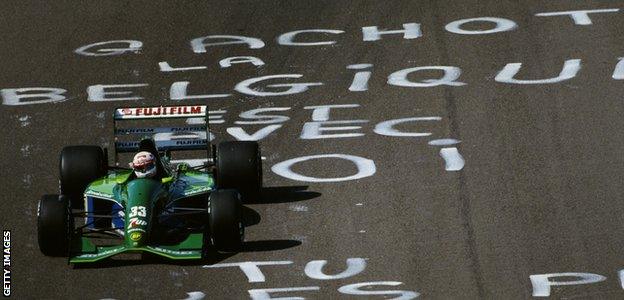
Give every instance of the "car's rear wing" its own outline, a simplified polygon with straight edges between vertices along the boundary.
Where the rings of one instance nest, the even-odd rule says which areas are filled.
[[[114,121],[115,161],[117,163],[117,153],[123,153],[134,152],[138,151],[140,140],[146,136],[153,136],[157,134],[171,134],[171,139],[155,139],[157,151],[199,150],[206,150],[211,151],[209,140],[209,112],[206,105],[181,105],[177,106],[135,107],[116,108],[114,112]],[[202,118],[206,125],[189,125],[185,123],[183,126],[161,127],[127,127],[119,128],[118,123],[130,120],[134,120],[175,119],[178,118]]]

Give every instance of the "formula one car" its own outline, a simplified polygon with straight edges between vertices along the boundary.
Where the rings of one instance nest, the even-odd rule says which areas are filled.
[[[236,252],[244,238],[244,227],[242,223],[242,201],[252,201],[259,196],[262,185],[262,170],[259,146],[256,142],[239,141],[223,142],[215,146],[210,144],[208,128],[208,112],[205,105],[127,108],[116,109],[114,115],[115,145],[115,166],[108,166],[108,151],[100,146],[69,146],[62,149],[60,156],[60,195],[44,195],[38,205],[37,221],[39,249],[47,256],[68,256],[70,264],[94,262],[123,253],[150,253],[173,259],[199,259],[205,256],[209,249],[224,252]],[[156,172],[150,177],[140,178],[132,168],[118,167],[119,153],[152,153]],[[199,118],[205,119],[206,125],[186,125],[182,127],[117,128],[120,121],[135,120],[142,122],[148,119]],[[185,162],[173,164],[171,153],[179,150],[196,150],[206,157],[205,162],[196,167]],[[171,139],[165,140],[153,137],[162,132]],[[137,135],[144,135],[140,140],[120,141]]]

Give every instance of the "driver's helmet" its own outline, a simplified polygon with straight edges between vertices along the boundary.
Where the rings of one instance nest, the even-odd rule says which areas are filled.
[[[132,167],[137,178],[150,178],[156,175],[157,171],[156,167],[155,158],[153,154],[149,152],[145,151],[141,151],[135,155],[133,161],[129,164],[131,168]]]

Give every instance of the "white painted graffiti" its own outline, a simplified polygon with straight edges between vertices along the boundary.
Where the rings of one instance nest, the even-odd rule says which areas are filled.
[[[275,74],[244,79],[226,92],[194,94],[188,93],[190,81],[176,81],[169,86],[169,99],[176,101],[221,98],[231,97],[234,91],[244,95],[259,97],[285,96],[306,92],[312,87],[321,86],[325,84],[316,80],[310,82],[292,81],[301,79],[305,76],[301,74]],[[392,86],[412,88],[431,88],[441,86],[461,87],[468,84],[460,81],[462,70],[457,66],[433,66],[414,66],[393,72],[387,76],[387,83]],[[62,102],[74,97],[81,92],[72,91],[68,96],[69,90],[57,87],[39,87],[6,88],[0,89],[3,105],[25,105]],[[515,21],[497,17],[478,17],[451,21],[444,27],[446,31],[460,35],[481,35],[494,34],[516,30],[519,26]],[[581,59],[570,58],[564,62],[562,69],[557,77],[545,79],[515,79],[523,63],[516,62],[507,64],[494,76],[496,82],[508,84],[553,84],[575,78],[581,67]],[[346,32],[340,29],[296,29],[295,30],[277,35],[277,45],[289,47],[323,47],[339,44],[337,40],[327,39],[327,35],[340,36]],[[147,83],[128,83],[112,84],[93,84],[86,88],[89,101],[133,101],[145,99],[140,93],[151,85]],[[141,53],[143,42],[135,39],[117,39],[119,40],[101,41],[78,47],[74,51],[77,55],[89,57],[113,57],[121,55],[136,55]],[[190,47],[193,53],[200,54],[207,53],[209,48],[236,45],[244,45],[251,49],[261,49],[267,45],[261,38],[224,34],[199,37],[190,40]],[[402,29],[382,30],[377,26],[363,26],[361,30],[363,43],[376,43],[388,36],[400,36],[406,40],[418,39],[424,35],[420,22],[402,23]],[[609,18],[610,14],[619,12],[620,8],[608,8],[536,13],[537,18],[551,17],[553,22],[558,22],[561,16],[569,16],[575,25],[586,26],[593,24],[592,17]],[[352,92],[362,92],[368,90],[368,81],[372,76],[372,64],[366,63],[347,64],[347,70],[356,70],[352,80],[346,90]],[[218,62],[219,69],[228,68],[236,64],[249,64],[255,67],[261,67],[266,64],[261,58],[250,55],[221,58]],[[160,61],[157,66],[161,72],[183,72],[207,70],[208,66],[173,66],[167,61]],[[442,77],[422,80],[414,82],[407,78],[411,73],[432,70],[443,71]],[[624,80],[622,63],[620,59],[611,78],[617,80]],[[488,29],[468,29],[470,24],[488,24]],[[298,37],[306,35],[306,42],[298,41]],[[310,37],[319,37],[323,38],[310,41]]]
[[[442,86],[462,87],[468,84],[460,81],[461,69],[455,66],[419,66],[404,69],[391,73],[387,80],[388,85],[407,88],[432,88]],[[245,79],[234,86],[233,90],[247,96],[262,97],[286,96],[307,92],[311,87],[324,86],[324,82],[288,82],[294,79],[300,79],[305,76],[301,74],[275,74]],[[23,87],[21,88],[6,88],[0,89],[3,105],[13,106],[64,102],[72,98],[66,89],[55,87]],[[524,85],[531,84],[553,84],[570,80],[576,77],[582,65],[581,59],[569,59],[564,61],[562,69],[557,77],[545,79],[518,79],[514,78],[520,71],[522,63],[508,63],[495,75],[494,80],[499,83]],[[94,102],[117,101],[133,101],[146,99],[140,92],[150,86],[147,82],[136,84],[99,84],[87,86],[88,101]],[[218,98],[228,98],[234,95],[230,92],[192,94],[188,92],[190,81],[176,81],[171,84],[169,90],[169,99],[174,101],[191,100],[202,100]],[[353,79],[347,88],[351,92],[362,92],[368,90],[368,81],[372,75],[372,71],[360,71],[355,73]],[[413,72],[437,70],[444,72],[443,77],[412,81],[407,76]],[[612,78],[616,80],[624,80],[624,67],[621,59],[617,64],[613,73]],[[173,71],[166,63],[160,65],[169,71]],[[284,80],[277,83],[266,83],[278,79]],[[355,64],[359,65],[372,65],[370,64]],[[196,67],[183,68],[190,69]]]
[[[444,27],[446,31],[461,35],[485,35],[515,30],[519,27],[515,21],[496,17],[478,17],[457,20],[450,22]],[[199,54],[208,52],[207,47],[234,45],[247,45],[249,49],[259,49],[264,48],[266,44],[261,38],[233,35],[210,35],[190,40],[191,51]],[[75,52],[80,55],[89,56],[102,56],[123,55],[129,53],[139,53],[143,45],[141,41],[135,40],[114,40],[94,43],[79,47]],[[300,42],[295,41],[298,35],[304,35],[324,36],[328,34],[339,35],[346,32],[339,29],[300,29],[278,35],[276,40],[278,45],[287,46],[324,46],[336,44],[337,41],[324,39],[316,41]],[[423,32],[419,23],[404,23],[402,29],[386,30],[381,30],[376,26],[365,26],[361,27],[362,41],[367,42],[381,41],[383,35],[403,35],[403,39],[416,39],[423,36]],[[603,14],[620,12],[620,8],[611,8],[607,9],[593,9],[535,13],[536,17],[549,17],[568,16],[573,20],[575,25],[587,26],[593,24],[590,14]],[[490,23],[495,27],[485,30],[476,29],[470,30],[465,28],[468,23]]]
[[[399,299],[404,300],[419,298],[420,293],[414,291],[400,290],[372,290],[371,287],[378,286],[398,286],[404,283],[396,281],[375,281],[373,282],[363,282],[344,285],[339,288],[338,292],[344,295],[359,296],[395,296],[397,297],[385,299]],[[365,258],[348,258],[346,261],[346,269],[340,273],[334,274],[326,274],[322,269],[329,263],[325,260],[312,260],[305,265],[304,274],[312,279],[325,281],[345,279],[360,274],[365,271],[367,264]],[[292,261],[286,260],[284,261],[254,261],[208,265],[204,265],[203,268],[212,269],[233,268],[239,268],[246,277],[249,283],[263,283],[267,281],[266,277],[259,266],[266,267],[271,266],[275,268],[286,265],[293,265]],[[253,289],[247,290],[252,300],[279,299],[305,299],[302,297],[293,297],[293,292],[305,292],[305,293],[322,291],[320,286],[307,286],[303,287],[294,287],[272,288]],[[272,298],[272,294],[279,294],[290,293],[289,298]]]
[[[533,289],[532,295],[535,297],[547,297],[551,295],[551,287],[556,286],[581,285],[602,282],[607,278],[598,274],[589,273],[567,272],[565,273],[559,273],[543,274],[531,275],[530,279]],[[561,278],[570,279],[572,280],[564,280]],[[620,280],[622,274],[620,270]]]
[[[360,104],[343,104],[339,105],[323,105],[305,106],[304,109],[311,110],[311,120],[303,124],[299,138],[306,140],[346,138],[352,138],[365,136],[363,125],[370,123],[368,119],[344,120],[331,120],[330,115],[331,111],[338,109],[359,108]],[[226,132],[238,140],[250,140],[259,141],[280,129],[290,118],[290,116],[276,113],[291,111],[292,107],[272,107],[268,108],[259,108],[241,112],[236,120],[226,120],[227,110],[208,111],[210,126],[231,123],[238,125],[268,125],[251,134],[241,127],[235,126],[226,128]],[[422,138],[432,136],[431,132],[404,131],[399,129],[400,125],[415,124],[425,125],[439,122],[443,119],[438,116],[428,116],[426,117],[411,117],[386,120],[379,123],[374,126],[373,132],[380,136],[410,138]],[[194,125],[202,125],[206,123],[203,118],[189,118],[186,123]],[[199,138],[206,138],[199,132],[188,132]]]
[[[270,169],[276,174],[292,180],[308,182],[337,182],[361,179],[375,174],[376,166],[373,160],[359,156],[336,153],[329,153],[293,158],[276,164]],[[362,125],[370,123],[367,119],[345,120],[332,120],[331,115],[335,110],[354,109],[359,108],[360,104],[345,104],[333,105],[319,105],[305,106],[304,110],[311,110],[311,121],[304,123],[299,138],[303,140],[313,140],[355,138],[365,136]],[[267,125],[251,134],[242,127],[227,127],[226,132],[237,140],[258,141],[264,139],[281,128],[285,122],[289,121],[290,117],[282,113],[291,112],[292,107],[273,107],[255,109],[239,113],[239,120],[227,122],[239,125]],[[320,178],[303,175],[293,171],[293,166],[308,161],[328,160],[326,159],[343,160],[353,163],[357,169],[356,174],[334,178]],[[438,116],[429,116],[427,117],[414,117],[393,119],[380,122],[374,126],[373,132],[380,136],[404,138],[426,138],[432,136],[432,132],[424,131],[409,131],[399,130],[400,126],[407,124],[430,125],[443,120]],[[465,162],[457,147],[448,147],[460,143],[460,141],[452,138],[429,140],[429,146],[441,146],[440,155],[445,162],[445,171],[459,171],[463,169]],[[165,139],[186,138],[206,139],[206,134],[202,132],[188,132],[181,136],[169,134],[155,134],[155,140]],[[226,123],[227,110],[209,111],[209,123],[218,125]],[[190,124],[206,124],[203,119],[190,118],[186,121]],[[216,139],[211,133],[210,140]]]
[[[375,162],[369,159],[353,155],[339,154],[322,154],[320,155],[315,155],[300,157],[281,162],[273,166],[271,169],[276,174],[289,179],[306,182],[339,182],[360,179],[374,175],[376,171]],[[321,178],[306,176],[292,171],[292,166],[298,163],[318,159],[323,159],[325,158],[331,158],[347,160],[352,162],[357,168],[357,173],[353,175],[343,177],[331,178]]]
[[[530,275],[529,277],[532,287],[532,297],[548,297],[553,296],[553,287],[559,287],[583,285],[596,284],[600,284],[607,280],[607,277],[596,273],[576,272],[565,272],[561,273],[551,273]],[[617,271],[617,273],[619,284],[618,288],[624,289],[624,269]],[[563,288],[557,290],[560,292],[564,290]]]

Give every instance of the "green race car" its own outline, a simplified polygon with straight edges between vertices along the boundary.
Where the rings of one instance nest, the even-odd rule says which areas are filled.
[[[51,256],[68,256],[70,263],[87,263],[97,261],[123,253],[150,253],[173,259],[200,259],[212,250],[234,252],[240,249],[244,236],[244,227],[242,221],[242,203],[259,197],[262,186],[262,169],[260,151],[257,142],[245,141],[222,142],[215,146],[210,145],[208,127],[208,112],[206,106],[181,106],[130,108],[116,109],[114,117],[115,143],[115,166],[108,166],[108,151],[98,146],[68,146],[63,149],[60,156],[60,195],[44,195],[38,204],[37,223],[39,248],[43,254]],[[133,169],[118,167],[118,154],[148,151],[154,158],[155,174],[141,179]],[[205,119],[206,125],[190,125],[178,127],[117,128],[118,122],[124,120],[199,118]],[[171,157],[172,151],[193,150],[205,156],[204,162],[195,166],[182,162],[174,163]],[[122,137],[143,135],[139,141],[121,141]],[[167,140],[155,139],[158,133],[164,133],[171,138]]]

